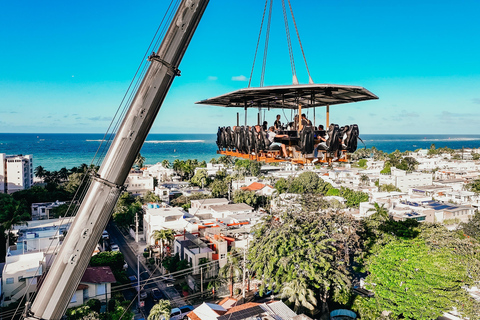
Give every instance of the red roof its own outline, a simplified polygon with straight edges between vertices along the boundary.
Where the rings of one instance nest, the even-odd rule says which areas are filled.
[[[248,309],[257,306],[261,303],[249,302],[247,303],[233,307],[226,312],[226,314],[234,313],[235,312]]]
[[[106,266],[100,266],[98,267],[89,267],[86,269],[84,274],[81,280],[82,283],[112,283],[116,282],[116,280],[110,267]]]
[[[262,189],[267,186],[270,186],[268,187],[273,188],[272,186],[263,184],[258,182],[254,182],[248,186],[245,187],[241,187],[242,190],[249,191],[257,191]]]

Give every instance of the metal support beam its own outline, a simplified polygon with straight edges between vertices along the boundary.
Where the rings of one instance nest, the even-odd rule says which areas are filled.
[[[180,63],[201,18],[210,0],[182,0],[167,32],[136,93],[108,151],[98,172],[98,177],[91,180],[91,184],[53,264],[43,282],[30,309],[25,312],[28,320],[40,319],[49,320],[60,320],[72,298],[90,260],[91,255],[108,221],[120,194],[124,183],[176,75]]]

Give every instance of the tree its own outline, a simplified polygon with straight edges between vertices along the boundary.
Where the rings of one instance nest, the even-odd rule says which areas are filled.
[[[170,162],[166,159],[162,161],[162,165],[163,167],[168,169],[169,167],[170,169]]]
[[[153,234],[152,235],[153,239],[157,242],[160,242],[161,256],[162,260],[164,256],[164,247],[167,245],[171,245],[175,239],[175,234],[177,233],[171,229],[163,229],[159,230],[154,230]]]
[[[360,183],[363,185],[367,185],[370,181],[369,177],[365,174],[362,174],[360,177]]]
[[[218,276],[208,282],[207,290],[212,290],[212,294],[214,300],[215,299],[216,293],[218,288],[222,286],[225,282],[225,279],[219,276]]]
[[[46,170],[41,166],[37,166],[34,171],[35,176],[37,176],[39,178],[43,178],[45,176]]]
[[[466,185],[467,190],[469,190],[478,194],[480,193],[480,179],[477,179]]]
[[[313,290],[309,289],[306,284],[298,279],[293,280],[284,284],[281,290],[281,295],[282,299],[286,298],[288,302],[294,305],[294,312],[298,313],[299,309],[303,307],[311,311],[314,310],[317,303]]]
[[[147,320],[164,320],[162,319],[168,320],[170,319],[171,309],[171,305],[169,300],[160,300],[157,304],[153,306],[148,316]]]
[[[194,176],[190,179],[190,182],[195,185],[202,187],[206,187],[211,183],[211,179],[209,178],[207,170],[203,169],[200,169],[199,171],[198,169]]]
[[[304,210],[300,212],[293,212],[289,210],[279,214],[278,218],[271,216],[263,223],[256,226],[254,230],[254,240],[249,251],[249,269],[264,280],[260,288],[261,293],[267,287],[272,290],[274,284],[278,287],[295,280],[305,283],[307,288],[314,291],[322,303],[322,310],[325,311],[330,297],[337,301],[345,301],[350,289],[350,272],[348,267],[351,262],[351,257],[356,254],[360,247],[357,231],[360,227],[352,217],[340,212],[332,212],[326,211],[318,212],[318,208],[311,212]]]
[[[401,190],[393,185],[394,184],[381,184],[383,185],[379,185],[378,190],[384,192],[391,192],[396,191],[401,192]]]
[[[101,301],[97,299],[89,299],[86,304],[91,310],[95,312],[100,313],[101,307]]]
[[[0,261],[4,261],[6,254],[5,250],[7,245],[11,245],[14,243],[8,243],[10,231],[14,225],[27,224],[27,221],[32,219],[31,218],[29,211],[24,201],[18,201],[14,199],[11,195],[7,194],[0,193]]]
[[[90,261],[90,265],[93,267],[98,266],[108,266],[113,270],[115,270],[122,269],[124,264],[124,256],[121,252],[117,251],[105,251],[97,254],[91,257]]]
[[[253,191],[236,190],[233,195],[233,202],[236,203],[244,203],[253,207],[256,207],[259,199],[258,195]]]
[[[241,268],[239,267],[240,263],[235,251],[233,251],[228,254],[226,263],[219,271],[219,276],[224,278],[229,279],[229,284],[230,296],[234,295],[233,294],[233,289],[234,281],[238,279],[242,272]]]
[[[219,179],[215,179],[211,184],[210,186],[211,190],[213,196],[217,198],[226,196],[228,194],[229,188],[228,184],[223,180]]]
[[[145,159],[139,152],[134,162],[134,166],[135,164],[140,170],[143,166],[145,161]]]
[[[375,254],[371,256],[367,263],[367,270],[369,274],[365,280],[367,289],[375,293],[375,298],[367,298],[359,297],[355,303],[355,309],[360,313],[361,317],[371,319],[380,317],[383,311],[389,311],[391,319],[435,319],[455,307],[459,313],[472,319],[480,316],[480,303],[471,297],[465,289],[466,285],[473,285],[474,281],[479,278],[477,273],[472,280],[471,264],[476,263],[474,270],[478,270],[479,259],[467,259],[450,248],[440,247],[430,247],[424,239],[418,238],[404,240],[399,238],[389,243]]]
[[[190,266],[189,262],[186,260],[180,260],[179,254],[178,253],[173,256],[168,256],[162,261],[162,265],[165,269],[171,273],[174,272],[183,270],[189,268]]]
[[[148,191],[143,197],[142,201],[144,204],[152,202],[155,203],[160,203],[161,201],[160,197],[153,193],[154,192]]]
[[[467,236],[474,238],[478,241],[480,241],[480,214],[478,210],[477,210],[471,220],[466,223],[461,223],[460,227],[464,234]]]

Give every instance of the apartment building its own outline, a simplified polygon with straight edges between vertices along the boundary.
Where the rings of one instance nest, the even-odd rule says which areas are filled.
[[[8,156],[4,153],[0,153],[0,193],[11,193],[30,188],[33,183],[33,162],[32,164],[33,156],[31,155],[18,155]]]

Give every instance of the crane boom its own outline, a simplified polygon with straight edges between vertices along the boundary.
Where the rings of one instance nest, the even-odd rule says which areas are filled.
[[[152,54],[149,59],[151,63],[130,105],[127,113],[119,129],[97,174],[93,176],[90,186],[74,220],[54,262],[43,282],[30,309],[27,307],[26,315],[29,320],[41,319],[58,320],[62,317],[83,275],[88,264],[92,253],[106,225],[121,192],[127,176],[143,144],[170,87],[176,75],[179,75],[178,67],[200,20],[210,0],[182,0],[166,34],[156,54]]]

